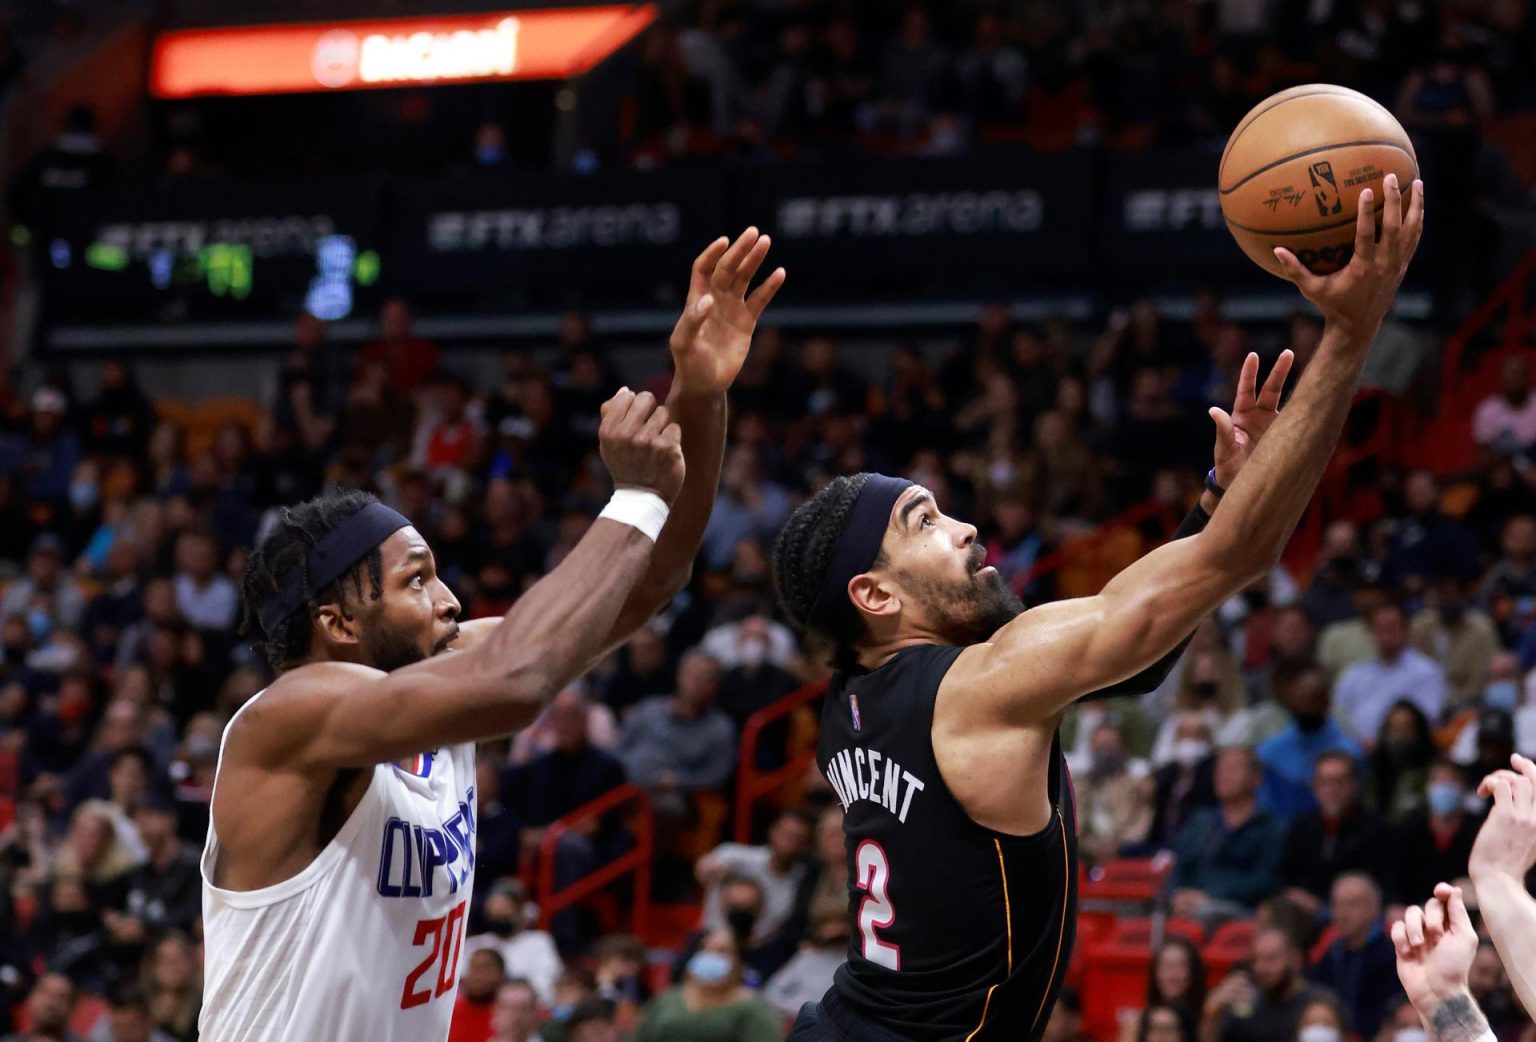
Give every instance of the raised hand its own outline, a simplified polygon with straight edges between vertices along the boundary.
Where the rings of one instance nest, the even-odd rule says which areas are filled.
[[[679,425],[671,422],[666,406],[659,404],[650,392],[635,393],[625,386],[602,406],[599,434],[601,454],[616,487],[640,488],[654,492],[670,504],[676,500],[686,474]]]
[[[1304,296],[1318,307],[1327,321],[1351,333],[1354,340],[1368,345],[1388,311],[1419,242],[1423,230],[1424,208],[1423,181],[1414,180],[1408,213],[1404,216],[1400,189],[1395,173],[1384,178],[1380,239],[1376,238],[1374,192],[1370,187],[1360,191],[1354,252],[1347,267],[1328,275],[1318,275],[1305,268],[1290,250],[1278,246],[1274,251],[1285,277],[1297,285]]]
[[[748,288],[768,253],[772,240],[754,227],[746,229],[733,243],[723,236],[710,244],[694,261],[686,304],[669,340],[677,379],[684,390],[701,393],[722,393],[730,387],[743,366],[758,319],[786,280],[785,269],[777,268],[748,294]]]
[[[1280,399],[1294,360],[1294,353],[1288,349],[1280,355],[1265,382],[1262,390],[1256,390],[1259,359],[1257,354],[1249,353],[1241,368],[1233,407],[1230,414],[1218,407],[1213,407],[1208,411],[1217,428],[1214,460],[1217,484],[1228,488],[1254,447],[1278,416]]]
[[[1469,919],[1460,889],[1441,882],[1436,888],[1434,896],[1422,907],[1408,907],[1403,920],[1392,925],[1391,936],[1396,949],[1398,974],[1406,994],[1427,1025],[1439,1027],[1447,1006],[1460,1017],[1463,997],[1474,1014],[1467,988],[1467,979],[1478,945],[1478,937]],[[1432,1035],[1451,1042],[1451,1033]],[[1468,1040],[1478,1037],[1475,1032],[1468,1036]]]
[[[1536,861],[1536,763],[1520,754],[1511,756],[1513,770],[1498,770],[1484,778],[1478,789],[1479,795],[1493,798],[1493,805],[1477,836],[1469,861],[1469,872],[1475,881],[1497,874],[1521,882]]]

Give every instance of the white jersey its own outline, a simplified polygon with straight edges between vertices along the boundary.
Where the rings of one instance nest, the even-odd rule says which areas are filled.
[[[370,783],[356,809],[311,864],[290,879],[258,890],[238,892],[212,886],[219,845],[212,823],[201,862],[205,948],[204,993],[199,1026],[202,1042],[290,1042],[336,1040],[379,1042],[440,1042],[447,1038],[459,980],[458,966],[472,884],[476,828],[474,745],[466,744],[418,756],[411,763],[375,765]]]

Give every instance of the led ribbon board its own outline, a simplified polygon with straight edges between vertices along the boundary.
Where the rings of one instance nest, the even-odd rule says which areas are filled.
[[[169,31],[156,36],[149,86],[155,98],[171,99],[205,96],[275,94],[510,80],[564,78],[585,72],[621,47],[654,20],[658,11],[652,3],[546,10],[530,10],[470,15]]]

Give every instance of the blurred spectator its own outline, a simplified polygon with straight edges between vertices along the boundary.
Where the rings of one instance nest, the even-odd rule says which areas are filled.
[[[214,535],[202,532],[186,532],[178,539],[176,545],[177,570],[174,581],[177,610],[184,619],[198,630],[228,631],[233,629],[238,619],[240,595],[233,582],[219,570],[220,548]]]
[[[624,716],[631,707],[647,698],[666,694],[674,689],[674,673],[668,666],[665,642],[656,629],[646,626],[637,630],[620,650],[615,670],[600,686],[601,700],[616,714]]]
[[[781,1021],[774,1009],[742,985],[742,968],[737,941],[731,930],[723,928],[712,930],[689,960],[681,983],[650,1001],[633,1036],[633,1042],[780,1042],[784,1035]]]
[[[67,1026],[76,1001],[75,985],[61,973],[49,972],[42,975],[33,986],[26,1001],[25,1012],[28,1029],[7,1035],[1,1042],[83,1042]]]
[[[489,1042],[494,1032],[493,1015],[499,990],[507,975],[506,965],[497,948],[486,947],[469,951],[464,959],[467,967],[461,978],[455,1003],[447,1042]]]
[[[1515,998],[1508,974],[1491,941],[1481,940],[1467,977],[1468,990],[1488,1020],[1489,1025],[1500,1042],[1512,1038],[1517,1039],[1526,1034],[1530,1021]]]
[[[789,921],[798,894],[808,873],[807,855],[810,851],[815,825],[810,816],[800,810],[786,809],[777,816],[769,830],[767,844],[762,847],[723,842],[697,863],[696,876],[704,891],[703,928],[709,930],[728,925],[750,944],[761,944],[778,932]],[[762,893],[762,909],[755,921],[749,923],[742,917],[728,922],[721,906],[721,885],[728,875],[747,876],[757,881]]]
[[[1211,993],[1206,1003],[1207,1042],[1295,1042],[1302,1013],[1323,991],[1305,980],[1303,973],[1303,952],[1298,942],[1280,929],[1262,928],[1255,932],[1249,969],[1238,968],[1231,973]]]
[[[1435,577],[1442,576],[1466,580],[1476,575],[1479,551],[1475,539],[1462,523],[1446,515],[1441,508],[1441,487],[1432,472],[1420,468],[1409,473],[1404,484],[1404,512],[1388,529],[1384,577],[1390,584],[1417,594]]]
[[[100,1019],[88,1038],[88,1042],[176,1042],[173,1037],[156,1026],[143,991],[134,984],[117,987],[111,998],[109,1014]]]
[[[787,490],[763,473],[756,449],[749,445],[735,445],[730,449],[722,467],[720,485],[700,552],[700,566],[714,570],[729,569],[738,544],[746,539],[771,540],[788,517],[793,507]]]
[[[1147,1006],[1136,1020],[1135,1042],[1195,1042],[1196,1036],[1178,1011],[1169,1006],[1158,1004]]]
[[[1440,754],[1427,718],[1416,705],[1405,700],[1397,703],[1385,716],[1379,738],[1370,757],[1367,804],[1389,821],[1395,823],[1424,806],[1429,769]]]
[[[1284,896],[1314,915],[1319,912],[1341,872],[1365,873],[1379,880],[1387,878],[1393,860],[1391,856],[1392,836],[1381,819],[1360,806],[1361,789],[1357,759],[1349,753],[1337,750],[1319,756],[1314,770],[1312,787],[1317,808],[1298,815],[1289,826],[1279,873]]]
[[[1116,725],[1105,722],[1095,727],[1091,743],[1091,765],[1087,771],[1078,775],[1076,791],[1079,803],[1079,845],[1089,863],[1113,860],[1123,848],[1138,845],[1146,840],[1152,823],[1155,786],[1146,761],[1129,757],[1122,734]]]
[[[1210,923],[1247,916],[1260,900],[1275,890],[1283,838],[1281,827],[1256,801],[1262,771],[1252,749],[1229,747],[1217,754],[1213,784],[1219,806],[1196,813],[1180,833],[1176,846],[1178,861],[1169,883],[1174,887],[1171,904],[1173,914]]]
[[[1081,999],[1077,991],[1071,986],[1065,986],[1059,994],[1042,1033],[1041,1042],[1084,1042],[1087,1037],[1082,1030],[1082,1008]]]
[[[1507,358],[1501,370],[1500,391],[1481,400],[1472,418],[1473,438],[1478,445],[1506,456],[1528,451],[1536,446],[1536,393],[1532,389],[1530,367],[1527,358],[1520,353]]]
[[[1160,1007],[1174,1011],[1182,1024],[1185,1039],[1198,1039],[1203,1008],[1207,995],[1206,969],[1198,947],[1186,937],[1168,935],[1155,950],[1148,979],[1146,1009]]]
[[[411,312],[406,302],[398,298],[392,298],[385,303],[380,313],[380,338],[362,349],[354,361],[354,383],[360,381],[371,368],[382,367],[391,391],[408,399],[439,366],[439,353],[434,344],[413,333]],[[398,414],[391,419],[398,425]]]
[[[1355,601],[1356,586],[1362,577],[1363,553],[1358,525],[1348,520],[1335,520],[1326,527],[1315,573],[1311,584],[1302,596],[1302,603],[1319,627],[1324,627],[1354,618],[1358,611]]]
[[[1474,702],[1448,721],[1437,736],[1439,744],[1447,747],[1447,758],[1469,769],[1469,780],[1480,780],[1483,774],[1471,779],[1470,772],[1493,762],[1506,741],[1510,745],[1509,752],[1514,752],[1514,731],[1513,714],[1522,699],[1522,672],[1519,657],[1511,652],[1499,650],[1491,653],[1485,661],[1486,682]],[[1490,736],[1484,736],[1482,724],[1485,719],[1490,723]],[[1497,743],[1485,739],[1498,735]]]
[[[832,985],[834,972],[847,960],[849,933],[847,909],[835,909],[812,915],[806,937],[790,960],[764,984],[762,998],[787,1019],[795,1018],[804,1003],[820,1000]]]
[[[728,717],[713,704],[721,676],[717,660],[699,649],[684,655],[678,666],[676,693],[670,697],[653,697],[635,706],[622,725],[618,754],[631,781],[664,794],[678,794],[700,789],[717,789],[725,783],[736,763],[736,733]]]
[[[423,399],[428,405],[418,418],[410,455],[410,464],[439,479],[447,478],[462,483],[468,480],[468,473],[479,466],[483,449],[483,433],[478,419],[467,412],[469,402],[468,387],[460,378],[440,372],[423,387]]]
[[[159,940],[152,949],[141,984],[146,994],[152,1014],[159,1028],[181,1041],[195,1038],[201,999],[202,983],[198,954],[185,934],[169,933]]]
[[[43,533],[35,539],[28,553],[25,577],[11,582],[0,601],[0,616],[20,615],[24,617],[35,640],[42,641],[57,626],[72,630],[80,626],[86,606],[85,596],[79,583],[66,569],[66,549],[61,539],[51,533]]]
[[[1371,876],[1363,872],[1346,872],[1333,881],[1329,915],[1339,936],[1309,971],[1309,979],[1332,990],[1345,1005],[1351,1030],[1364,1037],[1372,1037],[1380,1026],[1390,1002],[1403,994],[1397,978],[1395,949],[1382,923],[1382,889]]]
[[[1231,655],[1221,647],[1189,654],[1179,678],[1173,705],[1174,713],[1197,712],[1205,719],[1218,746],[1253,743],[1252,731],[1257,722],[1246,706],[1246,694],[1241,672]],[[1178,716],[1167,716],[1158,732],[1152,755],[1153,763],[1166,763],[1170,757],[1173,732]]]
[[[594,981],[599,998],[622,1008],[628,1007],[630,1012],[635,1012],[652,996],[645,978],[647,951],[639,939],[630,934],[610,934],[599,939],[593,947],[592,956],[596,961]]]
[[[568,1042],[619,1042],[620,1034],[611,1003],[599,999],[585,1001],[576,1005],[565,1023]]]
[[[1532,602],[1536,597],[1536,516],[1520,515],[1509,519],[1504,525],[1500,545],[1502,555],[1488,570],[1478,588],[1478,602],[1488,609],[1500,626],[1506,641],[1517,634],[1521,625],[1536,615]]]
[[[1410,627],[1411,642],[1416,649],[1437,661],[1445,671],[1448,688],[1447,709],[1459,708],[1476,700],[1481,693],[1485,682],[1487,661],[1498,645],[1498,636],[1492,620],[1482,610],[1468,605],[1464,586],[1458,579],[1446,577],[1435,584],[1433,604],[1428,604],[1414,617]]]
[[[1172,848],[1185,824],[1199,811],[1217,806],[1213,782],[1215,758],[1209,725],[1198,713],[1184,713],[1179,716],[1173,736],[1171,761],[1157,769],[1155,776],[1156,789],[1153,821],[1148,838],[1150,844],[1159,849]]]
[[[1334,711],[1352,738],[1373,747],[1387,712],[1398,701],[1407,700],[1419,707],[1430,720],[1437,719],[1446,701],[1446,674],[1434,660],[1408,645],[1408,628],[1403,610],[1395,604],[1387,604],[1377,609],[1369,619],[1375,651],[1375,658],[1355,663],[1341,674],[1334,688]]]
[[[536,991],[528,981],[514,977],[503,981],[497,990],[492,1019],[493,1032],[492,1037],[493,1042],[544,1042],[537,1030],[539,1019],[539,1001]]]
[[[1425,901],[1438,881],[1454,882],[1466,877],[1469,855],[1481,821],[1466,810],[1468,791],[1462,769],[1446,759],[1432,764],[1427,776],[1426,809],[1410,815],[1402,821],[1396,846],[1397,862],[1395,904],[1408,905]]]
[[[465,938],[463,945],[467,975],[470,955],[482,949],[492,949],[499,955],[505,975],[525,981],[533,988],[540,1003],[547,1005],[555,1001],[555,984],[565,970],[550,933],[536,928],[525,887],[517,878],[504,878],[494,882],[480,912],[485,931]]]
[[[614,714],[606,705],[589,701],[581,687],[573,686],[557,696],[535,721],[514,737],[509,759],[514,767],[522,767],[551,752],[563,749],[568,752],[579,752],[586,749],[610,751],[617,745],[618,729]],[[572,809],[580,803],[571,803]]]
[[[1311,1000],[1303,1010],[1298,1022],[1296,1042],[1343,1042],[1348,1027],[1342,1007],[1332,996],[1318,995]]]
[[[1299,813],[1314,810],[1315,770],[1322,757],[1333,752],[1343,752],[1349,759],[1363,756],[1360,745],[1346,734],[1330,712],[1330,695],[1326,677],[1315,664],[1304,660],[1295,660],[1275,668],[1273,680],[1278,704],[1291,717],[1287,728],[1259,743],[1255,752],[1266,770],[1260,802],[1273,813],[1287,820]]]
[[[104,913],[104,922],[114,943],[140,950],[155,936],[168,931],[190,931],[201,913],[201,887],[198,852],[176,835],[176,815],[174,805],[163,795],[152,792],[140,803],[133,819],[149,858],[130,872],[126,881],[126,898],[121,910],[108,908]]]

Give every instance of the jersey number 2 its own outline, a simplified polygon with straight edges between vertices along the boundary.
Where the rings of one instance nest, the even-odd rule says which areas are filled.
[[[856,886],[867,893],[859,907],[858,923],[862,938],[862,954],[865,959],[893,971],[900,970],[900,946],[880,940],[874,931],[891,927],[895,919],[895,911],[888,897],[889,865],[886,853],[876,840],[867,839],[861,842],[856,852]]]
[[[430,938],[431,950],[424,960],[406,977],[399,1008],[407,1009],[426,1004],[435,997],[444,995],[452,988],[457,976],[457,967],[462,946],[462,928],[466,905],[462,901],[455,905],[447,916],[421,920],[416,924],[412,945],[419,946],[426,944]],[[441,963],[436,982],[430,980],[417,991],[418,981],[438,963]]]

